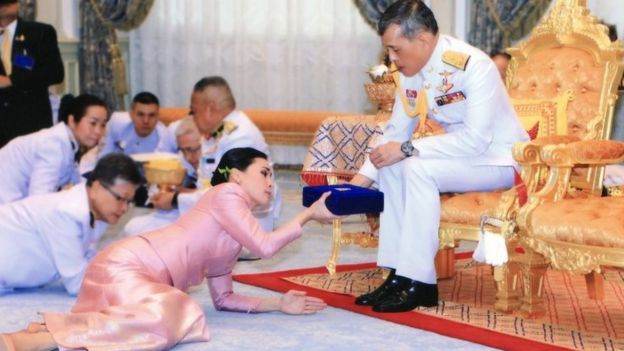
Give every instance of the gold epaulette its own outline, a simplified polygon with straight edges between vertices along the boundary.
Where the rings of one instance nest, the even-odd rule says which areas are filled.
[[[238,126],[233,122],[227,121],[225,121],[224,124],[223,128],[223,132],[226,134],[229,134],[236,130]]]
[[[467,54],[455,51],[449,51],[444,52],[442,56],[442,61],[447,64],[459,69],[465,70],[468,62],[471,56]]]

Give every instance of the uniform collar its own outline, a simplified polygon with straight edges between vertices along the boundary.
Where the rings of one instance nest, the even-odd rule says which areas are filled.
[[[74,135],[72,130],[63,122],[59,122],[64,124],[65,125],[65,129],[69,138],[70,143],[72,150],[73,155],[74,153],[74,161],[78,163],[82,155],[82,150],[79,143],[76,139]]]
[[[442,55],[446,46],[444,42],[445,38],[443,34],[438,34],[436,46],[433,51],[429,59],[426,64],[420,72],[423,75],[427,75],[433,72],[440,63],[440,58]]]
[[[213,130],[211,134],[210,134],[212,138],[217,138],[223,132],[224,126],[224,121],[222,121],[219,126],[214,129]]]

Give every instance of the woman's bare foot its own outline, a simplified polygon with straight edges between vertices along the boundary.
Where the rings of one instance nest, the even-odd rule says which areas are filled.
[[[12,348],[7,348],[6,351],[51,351],[57,348],[57,346],[51,335],[47,330],[33,333],[25,330],[8,335],[6,334],[2,334],[3,338],[5,335],[12,343]],[[2,347],[0,343],[0,351],[4,351]]]

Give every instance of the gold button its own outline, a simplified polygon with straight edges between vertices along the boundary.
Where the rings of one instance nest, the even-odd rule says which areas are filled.
[[[438,109],[437,108],[433,108],[432,110],[433,114],[437,114],[438,113]]]
[[[430,89],[431,86],[430,83],[426,82],[424,85],[425,90],[426,89]]]

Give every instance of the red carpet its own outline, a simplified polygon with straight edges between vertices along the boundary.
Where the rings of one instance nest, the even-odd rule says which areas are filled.
[[[237,275],[233,278],[239,282],[282,292],[292,289],[305,290],[311,295],[322,298],[331,306],[405,325],[506,350],[624,350],[624,341],[617,337],[624,334],[624,275],[616,271],[607,272],[605,282],[606,297],[603,303],[586,299],[583,276],[577,281],[563,273],[548,271],[546,285],[547,315],[540,321],[494,312],[493,305],[495,291],[489,267],[475,264],[468,259],[458,260],[458,273],[454,279],[439,281],[440,306],[432,308],[421,308],[405,313],[375,313],[368,307],[357,306],[353,303],[354,297],[375,287],[380,281],[380,270],[372,263],[339,266],[337,277],[330,277],[322,267],[258,274]]]

